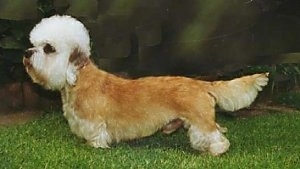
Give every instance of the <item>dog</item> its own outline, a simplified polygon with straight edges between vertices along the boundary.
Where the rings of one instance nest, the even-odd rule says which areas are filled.
[[[63,15],[55,15],[49,18],[44,18],[30,31],[30,41],[33,47],[26,50],[23,57],[23,63],[27,72],[33,81],[47,89],[60,91],[63,105],[63,111],[72,132],[86,140],[88,144],[96,148],[108,148],[113,143],[146,137],[152,135],[163,128],[169,133],[177,129],[181,123],[187,128],[191,147],[202,152],[208,152],[215,156],[221,155],[229,149],[230,143],[224,135],[225,129],[219,126],[215,121],[215,106],[227,111],[235,111],[249,106],[255,99],[259,92],[268,82],[268,73],[255,74],[227,81],[216,81],[212,82],[197,80],[191,78],[174,76],[148,77],[133,79],[127,79],[116,76],[100,69],[94,64],[90,58],[91,53],[89,32],[81,22],[71,16]]]

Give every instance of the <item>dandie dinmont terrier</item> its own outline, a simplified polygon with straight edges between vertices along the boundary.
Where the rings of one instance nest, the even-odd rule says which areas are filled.
[[[172,77],[168,76],[158,77],[148,77],[132,80],[121,78],[99,69],[90,59],[90,40],[88,31],[82,23],[72,17],[55,15],[44,19],[34,27],[30,34],[30,40],[33,46],[25,52],[23,60],[26,70],[34,82],[39,84],[48,89],[60,91],[62,98],[64,115],[68,121],[72,132],[86,140],[93,147],[109,148],[110,143],[150,136],[159,130],[173,123],[182,122],[187,129],[191,145],[195,149],[201,151],[208,151],[213,155],[219,155],[227,151],[230,144],[223,134],[223,130],[215,121],[215,105],[226,111],[234,111],[248,106],[253,102],[257,95],[268,82],[268,73],[256,74],[226,81],[207,82],[184,77]],[[180,127],[175,125],[170,131]]]

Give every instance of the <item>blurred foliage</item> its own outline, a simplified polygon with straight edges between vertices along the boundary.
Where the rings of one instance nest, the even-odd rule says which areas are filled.
[[[84,16],[82,17],[86,16],[95,18],[97,15],[97,0],[84,0],[86,1],[78,0],[70,0],[70,2],[69,6],[70,6],[66,12],[67,14],[72,15],[76,15],[77,17]]]
[[[293,107],[299,110],[300,108],[300,104],[299,106],[300,100],[300,92],[299,90],[295,91],[294,90],[292,91],[283,92],[278,95],[273,99],[280,104],[286,105],[290,107]]]
[[[271,72],[273,81],[272,90],[276,90],[276,84],[287,81],[291,84],[298,85],[299,77],[299,65],[290,63],[299,63],[300,57],[300,7],[297,7],[297,0],[277,0],[273,1],[263,0],[226,0],[200,0],[188,0],[183,2],[178,0],[88,0],[84,1],[76,0],[0,0],[0,69],[1,81],[18,80],[24,80],[25,74],[22,68],[22,52],[29,47],[28,36],[30,30],[41,18],[50,16],[54,14],[69,14],[81,20],[90,31],[92,39],[93,59],[104,69],[111,71],[126,71],[132,76],[172,74],[181,75],[189,75],[193,74],[225,76],[229,72],[244,74],[248,72],[258,72],[267,71]]]
[[[27,1],[19,0],[1,0],[0,3],[0,18],[5,19],[12,20],[16,20],[33,19],[37,17],[37,5],[36,0],[25,0]]]
[[[269,86],[271,94],[272,93],[277,93],[283,91],[283,92],[292,91],[298,91],[300,86],[299,87],[300,73],[300,64],[298,63],[287,63],[283,64],[277,64],[271,65],[257,66],[259,65],[253,66],[248,66],[242,69],[239,73],[234,73],[239,75],[238,76],[260,72],[269,72],[270,74],[270,81]]]

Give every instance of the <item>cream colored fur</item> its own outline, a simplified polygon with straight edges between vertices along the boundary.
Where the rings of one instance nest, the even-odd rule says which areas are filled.
[[[220,127],[215,121],[215,106],[218,105],[225,110],[234,111],[249,106],[254,100],[258,92],[267,84],[268,78],[266,73],[251,75],[229,81],[208,82],[182,77],[149,77],[132,80],[117,77],[98,68],[90,59],[89,35],[82,23],[69,16],[55,16],[44,19],[35,26],[30,35],[30,40],[34,46],[26,52],[23,60],[26,70],[34,82],[43,86],[48,89],[61,91],[64,115],[68,121],[72,132],[88,141],[86,142],[94,147],[108,148],[111,143],[126,140],[136,139],[152,135],[174,121],[180,120],[188,130],[191,146],[200,151],[208,151],[213,155],[220,155],[228,150],[230,143],[223,134],[225,128]],[[47,46],[52,46],[53,50],[47,50]]]
[[[234,111],[250,106],[250,104],[254,101],[257,96],[258,92],[261,91],[263,86],[267,85],[268,81],[268,73],[264,73],[266,74],[256,74],[251,76],[247,76],[229,81],[225,83],[221,81],[215,82],[212,84],[215,86],[211,92],[210,92],[216,99],[217,104],[222,110],[229,111]]]

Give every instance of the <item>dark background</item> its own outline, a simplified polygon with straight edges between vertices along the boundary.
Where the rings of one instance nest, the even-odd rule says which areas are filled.
[[[42,18],[51,16],[55,14],[68,14],[82,21],[90,31],[92,48],[92,58],[98,64],[100,68],[110,72],[133,78],[148,75],[156,76],[161,75],[184,75],[208,80],[225,79],[258,72],[270,72],[270,81],[268,87],[263,90],[272,94],[271,98],[277,98],[274,94],[283,91],[288,91],[287,97],[278,96],[281,100],[285,99],[293,103],[298,102],[298,97],[300,74],[300,6],[299,0],[167,0],[33,0],[0,0],[0,114],[33,109],[47,109],[60,108],[60,99],[58,93],[47,92],[31,82],[22,65],[22,57],[24,50],[31,46],[28,39],[29,32]]]
[[[0,64],[2,81],[23,79],[27,76],[23,74],[21,61],[23,51],[30,46],[28,39],[28,33],[41,18],[50,16],[54,14],[69,14],[84,22],[91,34],[94,60],[101,68],[111,72],[126,72],[131,77],[150,75],[216,75],[221,76],[229,72],[239,72],[247,68],[255,66],[258,71],[272,71],[276,65],[276,72],[282,63],[298,63],[300,59],[300,6],[298,0],[189,0],[185,1],[177,0],[88,0],[84,1],[76,0],[13,0],[0,0]],[[294,74],[298,74],[298,64],[287,65],[287,69]]]

